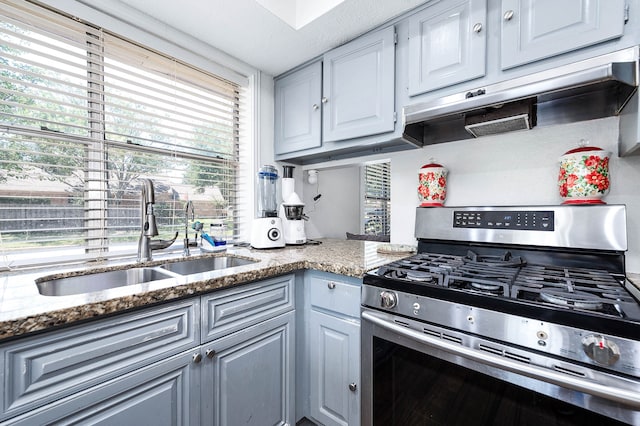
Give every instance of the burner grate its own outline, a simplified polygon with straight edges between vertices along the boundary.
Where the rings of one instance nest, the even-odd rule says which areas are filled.
[[[624,279],[617,278],[605,270],[537,264],[529,264],[520,257],[513,257],[508,251],[503,254],[495,256],[477,256],[471,250],[465,256],[431,253],[421,253],[391,263],[378,269],[375,274],[391,280],[397,280],[423,286],[438,286],[475,294],[507,299],[517,300],[542,307],[553,307],[625,318],[630,314],[635,317],[638,307],[638,303],[623,285]]]

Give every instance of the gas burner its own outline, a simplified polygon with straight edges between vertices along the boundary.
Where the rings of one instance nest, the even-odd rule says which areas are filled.
[[[494,293],[501,290],[502,286],[496,284],[490,283],[489,283],[472,282],[470,286],[474,288],[484,292],[489,292]]]
[[[430,273],[425,271],[415,270],[406,270],[405,273],[407,279],[412,281],[427,282],[432,282],[434,279],[433,274]]]
[[[593,295],[589,293],[580,291],[568,291],[546,290],[540,292],[540,298],[545,302],[560,306],[568,306],[591,311],[601,311],[604,305]]]
[[[480,255],[471,250],[468,250],[467,255],[463,259],[465,263],[480,264],[488,264],[497,266],[516,267],[523,266],[526,262],[520,256],[516,257],[513,257],[510,251],[506,251],[501,255]]]
[[[503,296],[508,297],[509,293],[509,282],[503,282],[492,279],[482,279],[482,277],[474,276],[448,275],[445,278],[444,286],[450,288],[466,292],[492,296]]]

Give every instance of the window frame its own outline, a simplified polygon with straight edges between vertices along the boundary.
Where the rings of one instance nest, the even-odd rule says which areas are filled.
[[[237,119],[244,124],[238,123],[234,131],[238,133],[235,139],[238,145],[245,144],[244,152],[235,154],[235,160],[239,163],[235,166],[238,179],[244,186],[252,182],[246,178],[246,174],[241,170],[240,163],[249,165],[252,158],[251,149],[252,131],[246,127],[251,120],[252,102],[251,91],[253,87],[252,83],[245,86],[238,86],[243,93],[237,96],[243,98],[244,117]],[[94,128],[105,121],[100,117],[92,122],[92,129],[91,136],[87,138],[80,138],[88,144],[102,144],[92,150],[98,157],[91,160],[93,166],[89,165],[85,168],[90,170],[97,175],[103,175],[105,164],[104,156],[105,150],[112,147],[136,150],[145,150],[152,152],[154,148],[145,148],[120,144],[116,141],[104,141],[105,128]],[[85,239],[95,245],[96,256],[74,256],[68,260],[72,262],[107,258],[111,255],[99,252],[106,246],[104,233],[100,235],[100,229],[108,228],[104,214],[98,213],[102,208],[90,209],[93,213],[89,218],[86,228],[98,233],[94,236],[89,236]],[[106,198],[105,188],[98,187],[90,189],[88,197],[102,204]],[[238,214],[237,221],[232,231],[235,238],[240,238],[245,232],[239,222],[242,214]],[[237,210],[252,211],[247,200],[241,200],[242,207]],[[13,131],[37,134],[40,132],[31,129],[20,129],[16,126]],[[206,157],[193,153],[189,154],[181,153],[186,158],[201,159]],[[48,132],[42,129],[40,133],[53,138],[61,136],[55,132]],[[6,267],[13,267],[11,260],[6,260],[7,254],[3,247]],[[251,79],[239,78],[243,82],[248,83]],[[40,7],[30,3],[28,7],[35,8]],[[45,264],[49,262],[31,262],[35,264]],[[101,96],[99,87],[95,95]],[[103,177],[97,177],[95,181],[102,181]],[[113,37],[119,37],[103,29]],[[52,259],[52,262],[57,263],[60,259]],[[67,17],[76,21],[81,21],[77,18]],[[72,136],[65,135],[69,139],[76,139]],[[93,247],[88,247],[87,251],[91,252]],[[178,243],[176,250],[182,249]],[[32,266],[28,261],[25,266]],[[81,23],[87,25],[93,25],[85,22]],[[92,96],[88,90],[88,97]],[[91,110],[90,103],[87,110]],[[98,109],[101,107],[98,102]],[[0,245],[3,243],[0,238]],[[5,124],[1,125],[6,128]]]

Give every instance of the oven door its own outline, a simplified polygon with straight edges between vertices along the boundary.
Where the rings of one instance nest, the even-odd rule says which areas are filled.
[[[407,326],[414,321],[363,307],[361,320],[362,368],[361,374],[362,392],[362,424],[386,426],[437,425],[510,425],[531,424],[550,426],[555,425],[616,424],[640,424],[640,412],[638,408],[639,394],[623,389],[598,389],[602,391],[611,390],[614,399],[631,399],[627,404],[567,388],[512,372],[500,365],[510,366],[510,360],[482,354],[476,358],[471,349],[462,347],[457,351],[455,341],[427,335]],[[613,418],[622,419],[621,423]]]

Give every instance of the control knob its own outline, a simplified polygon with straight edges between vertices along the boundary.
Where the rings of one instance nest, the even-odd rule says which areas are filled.
[[[392,308],[396,306],[397,304],[397,297],[395,293],[394,292],[386,291],[382,291],[380,294],[380,303],[382,308]]]
[[[620,357],[620,350],[617,344],[607,339],[601,335],[590,335],[583,338],[582,343],[585,354],[596,363],[605,366],[610,366],[616,363]]]

